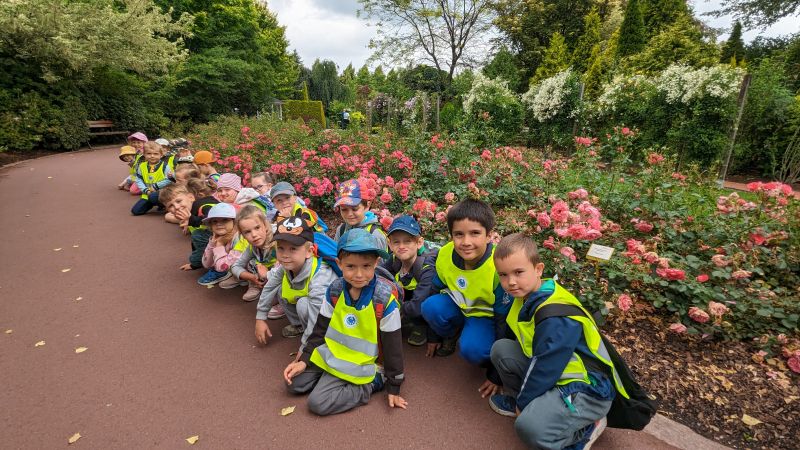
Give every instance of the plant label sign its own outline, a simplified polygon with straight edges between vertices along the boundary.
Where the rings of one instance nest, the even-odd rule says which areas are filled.
[[[605,262],[609,261],[614,251],[613,247],[604,246],[596,244],[591,244],[591,245],[586,256],[587,259],[592,260],[598,262]]]

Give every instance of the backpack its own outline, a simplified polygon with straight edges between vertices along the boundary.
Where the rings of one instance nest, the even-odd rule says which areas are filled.
[[[322,232],[314,232],[314,243],[316,247],[317,255],[322,261],[329,265],[334,272],[339,278],[343,275],[336,261],[338,255],[337,252],[337,242]]]
[[[601,332],[600,334],[611,361],[616,369],[622,384],[630,398],[626,398],[621,395],[615,395],[611,408],[607,415],[608,427],[615,428],[642,430],[657,412],[659,402],[650,397],[646,390],[637,383],[633,373],[608,339]],[[534,316],[534,323],[537,324],[548,317],[579,316],[586,316],[582,309],[573,305],[551,304],[540,307]],[[587,366],[600,370],[613,380],[613,375],[609,367],[605,364],[592,364],[593,360],[588,362]]]

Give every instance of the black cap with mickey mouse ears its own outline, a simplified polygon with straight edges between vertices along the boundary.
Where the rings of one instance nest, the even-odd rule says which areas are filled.
[[[294,216],[285,219],[278,223],[276,232],[273,237],[272,241],[284,241],[297,246],[303,245],[305,242],[314,242],[314,231],[308,221],[300,217]]]

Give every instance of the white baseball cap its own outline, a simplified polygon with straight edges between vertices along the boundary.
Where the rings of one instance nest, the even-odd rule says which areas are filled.
[[[169,146],[170,144],[168,140],[163,138],[159,138],[155,140],[155,144],[156,143],[163,146]]]
[[[236,218],[236,211],[233,205],[226,203],[218,203],[213,206],[209,211],[207,216],[202,221],[206,223],[215,218],[234,219]]]

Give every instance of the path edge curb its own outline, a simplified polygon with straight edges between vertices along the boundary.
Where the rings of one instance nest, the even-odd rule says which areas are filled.
[[[724,450],[730,448],[705,437],[697,433],[687,426],[679,423],[661,414],[657,414],[643,431],[668,444],[683,450]]]

